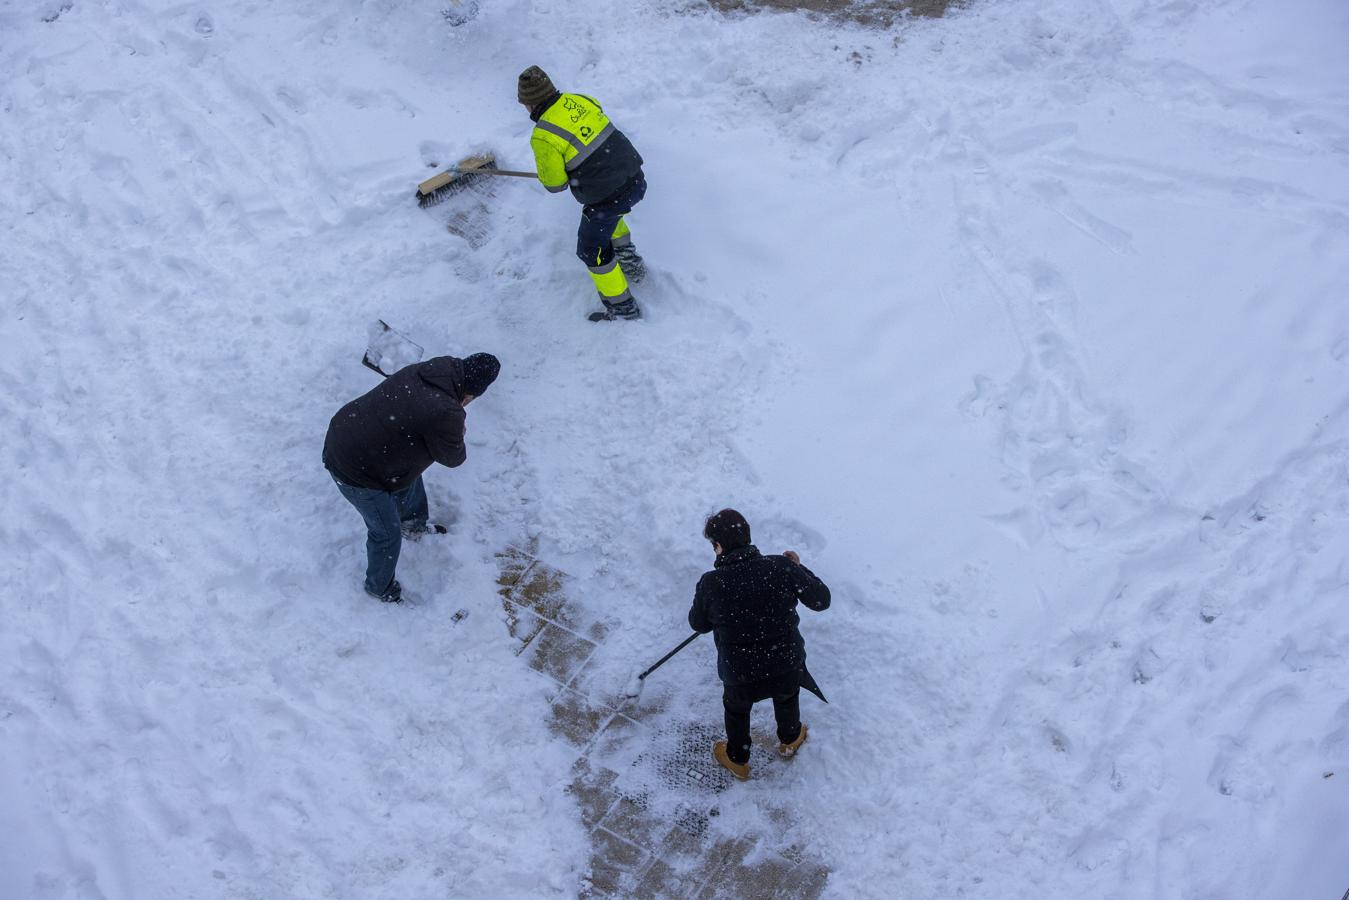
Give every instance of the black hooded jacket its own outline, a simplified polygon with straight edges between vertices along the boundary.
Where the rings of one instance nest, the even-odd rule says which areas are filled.
[[[399,369],[371,391],[345,405],[331,419],[322,453],[324,465],[340,480],[352,486],[393,492],[408,488],[433,462],[455,468],[465,462],[462,360],[444,355]]]
[[[725,685],[737,685],[760,681],[804,668],[806,656],[804,641],[798,629],[799,617],[795,609],[798,601],[817,612],[829,608],[831,597],[828,587],[806,567],[779,555],[764,556],[751,544],[723,552],[715,561],[715,568],[700,578],[688,619],[690,626],[699,633],[713,632],[718,652],[718,674]]]

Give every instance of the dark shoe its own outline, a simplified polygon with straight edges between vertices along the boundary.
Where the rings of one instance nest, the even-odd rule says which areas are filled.
[[[402,591],[400,583],[395,579],[383,593],[378,593],[369,589],[369,586],[365,589],[367,594],[385,603],[400,603],[402,600]]]
[[[619,319],[635,320],[641,318],[642,314],[634,298],[630,297],[618,303],[612,303],[603,299],[604,310],[590,313],[587,318],[592,322],[613,321]]]
[[[646,267],[643,259],[637,252],[634,246],[630,244],[615,247],[614,252],[619,261],[620,267],[630,283],[640,284],[646,276]]]
[[[806,740],[808,735],[808,727],[805,723],[801,723],[799,736],[792,743],[780,743],[778,747],[779,756],[785,759],[792,758]]]
[[[447,533],[448,529],[445,525],[434,522],[416,523],[404,522],[401,526],[401,532],[404,538],[414,541],[418,540],[424,535],[442,535]]]
[[[713,755],[715,760],[734,775],[739,781],[748,781],[750,771],[748,763],[741,764],[733,762],[729,757],[726,749],[727,743],[724,741],[716,741],[713,747]]]

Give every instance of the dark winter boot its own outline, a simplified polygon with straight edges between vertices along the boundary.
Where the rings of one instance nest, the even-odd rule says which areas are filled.
[[[628,243],[623,245],[614,247],[614,252],[619,261],[620,266],[627,280],[635,284],[639,284],[644,280],[646,273],[645,263],[632,244]]]
[[[404,538],[413,541],[418,541],[423,535],[442,535],[447,533],[448,529],[445,525],[435,522],[413,523],[404,521],[401,525],[401,532]]]
[[[640,319],[642,315],[640,308],[636,304],[635,298],[630,297],[618,303],[611,303],[607,300],[603,300],[604,310],[590,313],[587,318],[592,322],[612,321],[619,319],[626,319],[631,320]]]
[[[402,591],[400,583],[395,579],[383,593],[378,593],[366,587],[366,593],[382,602],[389,603],[400,603],[402,600]]]

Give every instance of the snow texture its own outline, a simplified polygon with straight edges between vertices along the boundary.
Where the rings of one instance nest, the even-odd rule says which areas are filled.
[[[799,812],[793,830],[829,868],[836,897],[1335,898],[1349,887],[1349,394],[1349,6],[1339,0],[979,0],[941,20],[909,20],[885,32],[799,14],[717,15],[693,3],[485,0],[446,7],[367,0],[242,4],[45,0],[0,6],[1,456],[0,898],[571,897],[584,885],[591,847],[567,784],[575,751],[547,726],[549,686],[513,654],[495,587],[497,551],[528,540],[571,577],[575,601],[620,624],[597,665],[614,690],[680,639],[694,581],[712,560],[699,532],[704,514],[730,504],[746,513],[765,552],[792,548],[834,588],[834,609],[804,622],[812,669],[833,703],[804,702],[812,738],[785,778],[733,786],[714,827],[733,834],[760,824],[766,793]],[[434,354],[497,353],[503,376],[469,411],[469,463],[428,475],[434,516],[458,510],[449,536],[407,547],[399,577],[422,602],[396,609],[361,593],[361,526],[318,462],[328,417],[377,377],[359,364],[368,322],[379,317]],[[630,221],[649,268],[642,323],[588,324],[595,295],[573,253],[576,204],[505,178],[423,212],[411,192],[437,166],[491,148],[504,168],[528,167],[528,123],[514,99],[516,73],[531,63],[599,98],[646,158],[650,192]],[[721,712],[710,643],[697,642],[654,676],[688,720],[715,725]]]

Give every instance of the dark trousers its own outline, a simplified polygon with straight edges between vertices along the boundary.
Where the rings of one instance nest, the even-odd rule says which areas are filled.
[[[734,763],[743,764],[749,761],[751,744],[750,729],[751,711],[754,703],[771,698],[773,703],[779,741],[783,743],[792,743],[799,736],[801,727],[799,710],[800,672],[792,671],[781,676],[741,685],[725,685],[723,696],[727,737],[727,755]]]
[[[401,528],[405,524],[414,529],[424,527],[428,517],[428,502],[421,476],[408,487],[396,493],[353,486],[345,483],[333,475],[333,480],[344,497],[360,514],[367,527],[367,563],[365,587],[374,594],[381,594],[388,590],[394,580],[396,565],[400,555],[402,538]]]
[[[606,266],[613,257],[613,235],[621,219],[644,197],[647,186],[643,174],[639,172],[632,180],[614,195],[596,204],[584,206],[578,232],[577,256],[588,267]]]

